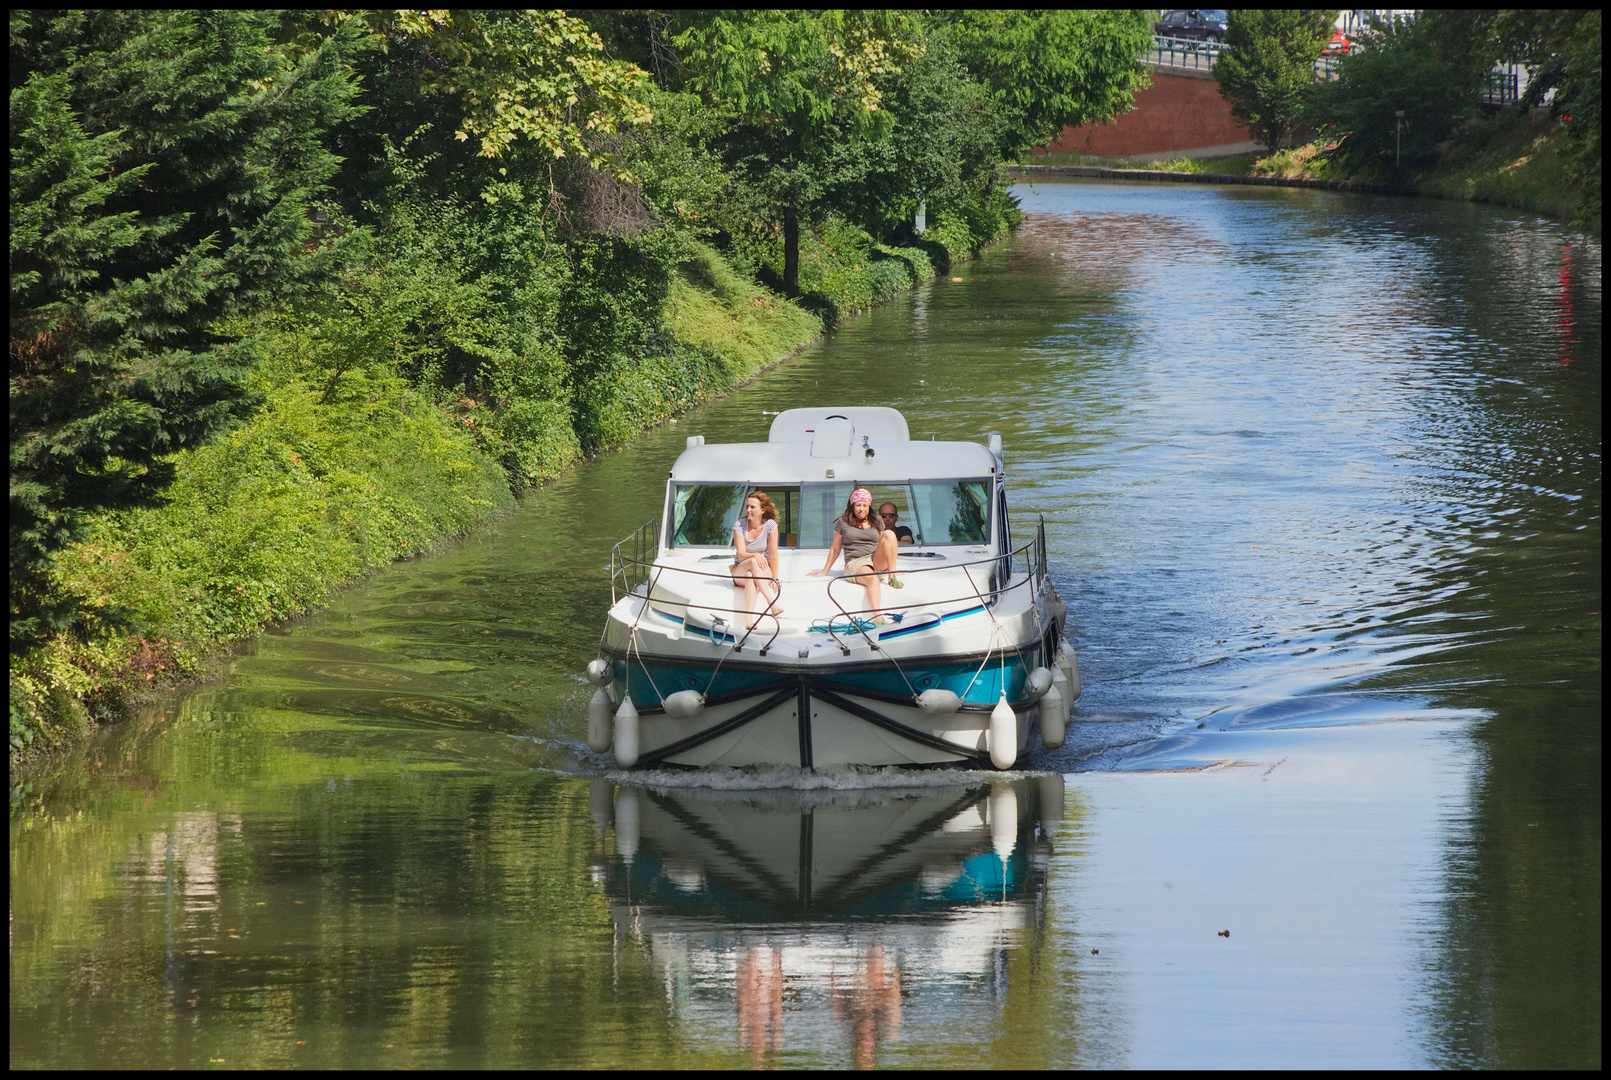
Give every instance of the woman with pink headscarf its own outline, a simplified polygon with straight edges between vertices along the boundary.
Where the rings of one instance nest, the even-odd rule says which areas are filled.
[[[874,622],[888,622],[891,617],[881,613],[881,586],[885,575],[893,573],[896,567],[897,541],[894,531],[883,529],[881,519],[871,514],[872,496],[868,490],[858,487],[850,496],[845,513],[834,521],[832,542],[823,570],[809,573],[812,578],[826,575],[842,552],[844,557],[843,576],[866,590],[868,610],[877,614]],[[900,588],[899,580],[890,577],[891,587]]]

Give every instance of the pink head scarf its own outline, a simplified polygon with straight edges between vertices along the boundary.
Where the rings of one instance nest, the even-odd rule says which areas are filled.
[[[871,493],[866,489],[862,488],[857,488],[851,493],[850,500],[851,503],[864,502],[870,505],[872,501]]]

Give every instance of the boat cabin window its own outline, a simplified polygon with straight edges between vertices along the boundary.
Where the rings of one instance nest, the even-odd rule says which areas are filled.
[[[732,546],[732,531],[736,522],[743,517],[743,503],[750,491],[761,490],[772,500],[777,510],[780,546],[792,546],[796,543],[801,501],[799,488],[762,486],[747,484],[677,484],[673,492],[671,546]]]

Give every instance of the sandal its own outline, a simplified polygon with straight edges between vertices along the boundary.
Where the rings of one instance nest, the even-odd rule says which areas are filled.
[[[895,575],[891,574],[888,578],[887,582],[890,587],[896,589],[904,589],[904,582],[898,579]]]

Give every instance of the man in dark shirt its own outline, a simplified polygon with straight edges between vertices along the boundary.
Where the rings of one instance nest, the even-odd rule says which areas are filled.
[[[880,515],[884,529],[894,529],[898,544],[914,544],[915,540],[912,531],[908,527],[896,524],[898,517],[898,512],[895,504],[886,502],[880,508]]]

